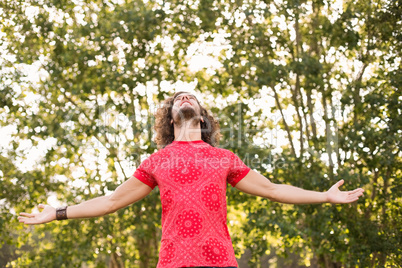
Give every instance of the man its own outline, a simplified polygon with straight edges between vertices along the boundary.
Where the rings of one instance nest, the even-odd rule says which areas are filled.
[[[133,176],[122,184],[109,196],[100,197],[75,205],[56,209],[47,205],[38,205],[43,211],[39,213],[22,213],[18,220],[26,224],[37,224],[50,222],[54,220],[96,217],[114,212],[143,198],[151,192],[154,187],[159,186],[162,205],[162,236],[158,268],[197,267],[238,267],[226,222],[226,187],[227,183],[246,193],[267,198],[273,201],[295,204],[329,203],[350,203],[356,201],[364,192],[360,188],[352,191],[342,192],[338,188],[343,184],[343,180],[339,181],[326,192],[309,191],[288,185],[274,184],[266,178],[248,167],[234,154],[227,150],[215,147],[220,139],[219,127],[216,121],[200,104],[194,95],[186,92],[178,92],[172,97],[165,100],[164,105],[156,112],[156,142],[161,149],[153,154],[138,167]]]

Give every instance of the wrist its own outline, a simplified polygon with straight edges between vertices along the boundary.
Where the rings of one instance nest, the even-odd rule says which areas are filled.
[[[328,191],[327,191],[323,193],[324,195],[324,203],[331,203],[328,195]]]
[[[56,220],[64,220],[68,219],[67,214],[67,206],[64,206],[56,208]]]

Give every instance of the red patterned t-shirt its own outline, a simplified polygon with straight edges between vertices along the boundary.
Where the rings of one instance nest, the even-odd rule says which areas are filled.
[[[159,186],[162,205],[162,237],[159,257],[158,268],[170,268],[200,266],[237,266],[233,248],[227,225],[226,186],[229,182],[233,187],[251,171],[235,154],[227,150],[214,147],[202,141],[185,142],[181,141],[174,141],[173,143],[153,154],[140,165],[134,174],[135,177],[152,188]]]

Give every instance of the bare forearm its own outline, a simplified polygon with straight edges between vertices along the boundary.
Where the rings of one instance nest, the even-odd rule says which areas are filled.
[[[138,201],[148,195],[152,190],[151,188],[138,180],[134,176],[118,187],[112,194],[108,196],[104,196],[89,200],[78,205],[71,206],[67,208],[67,217],[71,219],[78,218],[88,218],[102,216],[116,211],[133,203]]]
[[[361,187],[350,191],[340,191],[339,188],[344,182],[342,179],[335,184],[326,192],[321,192],[306,190],[289,185],[272,183],[271,181],[255,171],[251,170],[235,187],[241,191],[250,194],[267,198],[273,201],[292,204],[305,204],[326,203],[326,202],[338,204],[343,203],[351,203],[357,201],[364,191]]]
[[[66,213],[68,218],[72,219],[83,218],[88,218],[100,216],[113,212],[113,203],[108,196],[103,196],[97,198],[86,201],[80,204],[67,207]],[[40,212],[35,212],[31,213],[21,212],[18,218],[20,222],[27,224],[39,224],[51,222],[57,219],[56,215],[57,213],[55,208],[48,205],[40,204],[38,207],[43,210]],[[63,213],[61,215],[59,214],[60,219],[65,219]]]
[[[290,185],[280,184],[275,184],[274,188],[266,197],[271,200],[276,201],[281,203],[296,204],[308,204],[323,203],[328,202],[327,192],[321,192],[306,190],[296,187]]]
[[[76,205],[68,206],[67,211],[67,217],[70,219],[85,218],[89,218],[103,216],[112,212],[114,212],[112,210],[111,203],[108,196],[102,196],[84,202]]]

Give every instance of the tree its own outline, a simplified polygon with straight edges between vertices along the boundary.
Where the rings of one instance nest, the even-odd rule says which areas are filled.
[[[32,202],[44,203],[57,198],[62,203],[69,204],[106,194],[131,175],[140,161],[156,150],[152,127],[154,106],[182,84],[197,87],[201,97],[220,121],[224,137],[221,146],[232,149],[249,165],[276,182],[288,183],[308,189],[324,191],[339,177],[345,179],[348,188],[365,186],[366,200],[350,206],[313,205],[299,206],[282,205],[242,194],[229,188],[229,222],[238,258],[247,249],[251,250],[253,267],[264,267],[260,260],[264,254],[283,267],[290,261],[324,267],[383,266],[401,263],[401,253],[401,171],[401,96],[398,90],[401,86],[401,10],[399,1],[344,1],[341,7],[337,1],[222,1],[203,0],[199,1],[87,1],[81,2],[49,1],[3,2],[1,8],[1,47],[5,53],[1,56],[0,113],[1,130],[11,140],[6,144],[1,143],[0,173],[2,265],[74,266],[151,267],[156,266],[160,235],[160,203],[157,190],[141,202],[106,217],[80,221],[59,222],[27,229],[17,223],[14,214],[32,207]]]

